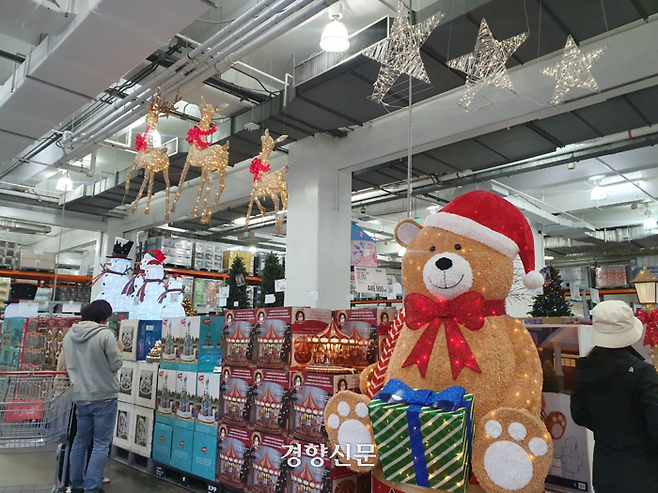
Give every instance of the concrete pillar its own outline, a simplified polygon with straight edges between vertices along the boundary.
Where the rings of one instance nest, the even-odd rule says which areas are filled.
[[[337,170],[334,151],[335,139],[321,134],[299,141],[290,146],[288,184],[289,204],[288,202],[286,266],[287,290],[285,300],[286,306],[308,306],[316,308],[349,309],[350,267],[351,194],[351,173]]]

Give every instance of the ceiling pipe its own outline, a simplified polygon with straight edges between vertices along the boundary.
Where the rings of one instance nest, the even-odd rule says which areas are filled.
[[[51,233],[52,229],[50,226],[39,224],[27,222],[5,219],[0,219],[0,229],[6,229],[7,231],[18,232],[26,234],[47,234]]]

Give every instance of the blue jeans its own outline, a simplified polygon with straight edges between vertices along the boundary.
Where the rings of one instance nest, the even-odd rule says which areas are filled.
[[[84,405],[77,404],[76,408],[77,426],[77,431],[70,454],[70,473],[72,490],[83,490],[87,493],[95,493],[101,489],[104,470],[106,463],[109,447],[112,441],[117,413],[117,399],[97,401]],[[93,449],[88,464],[86,460],[86,453],[93,439]]]

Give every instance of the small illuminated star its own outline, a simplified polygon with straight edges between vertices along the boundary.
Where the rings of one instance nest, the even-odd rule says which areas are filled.
[[[468,107],[484,85],[493,85],[500,88],[514,90],[505,65],[507,61],[524,41],[528,38],[529,34],[525,32],[503,41],[499,41],[495,39],[484,17],[480,25],[475,47],[472,53],[447,61],[446,66],[464,72],[467,76],[465,93],[459,103],[462,107]]]
[[[574,41],[571,35],[569,35],[566,43],[561,61],[540,71],[540,73],[557,79],[553,97],[550,103],[556,105],[563,101],[564,99],[572,89],[583,88],[596,92],[600,92],[599,86],[591,74],[590,70],[594,62],[600,58],[607,47],[600,48],[584,53],[579,48]]]
[[[438,12],[423,22],[413,25],[409,23],[409,12],[402,2],[399,2],[396,16],[392,26],[390,34],[386,39],[379,42],[362,52],[363,55],[378,61],[381,65],[378,77],[374,85],[373,93],[370,98],[376,102],[381,102],[386,94],[401,74],[406,74],[429,84],[430,82],[420,55],[420,48],[443,17],[443,13]]]

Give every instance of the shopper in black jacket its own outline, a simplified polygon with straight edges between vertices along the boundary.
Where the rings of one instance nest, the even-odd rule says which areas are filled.
[[[581,358],[577,365],[577,384],[571,399],[571,411],[574,422],[593,431],[595,441],[593,471],[593,486],[597,493],[658,493],[658,375],[655,368],[644,360],[631,346],[642,337],[642,325],[625,302],[615,300],[600,303],[593,309],[593,332],[592,339],[595,346],[587,357]]]

